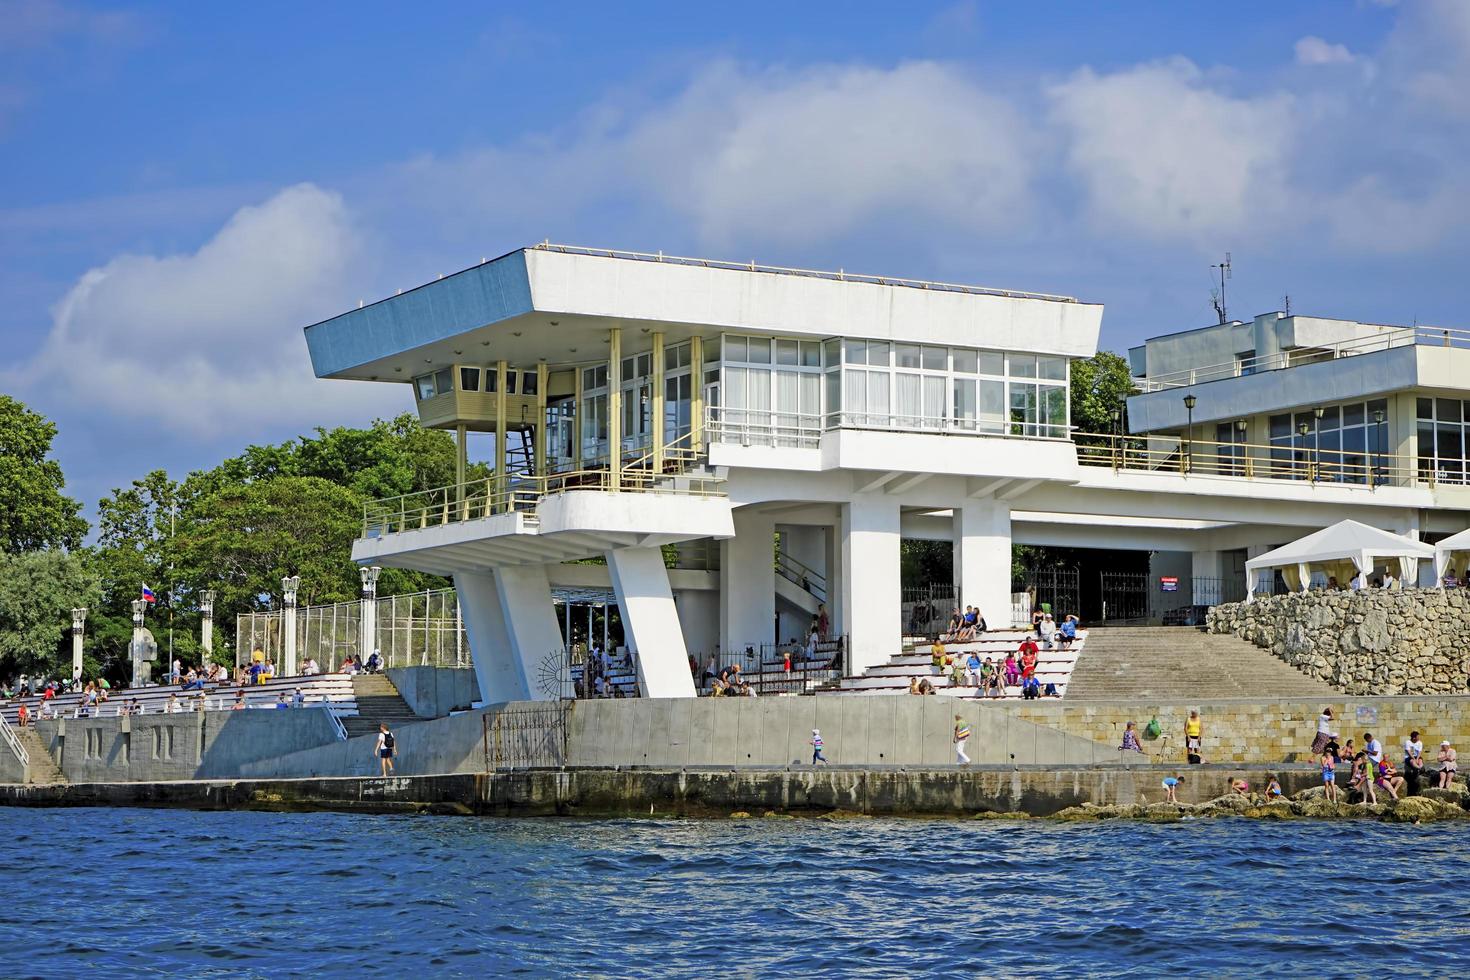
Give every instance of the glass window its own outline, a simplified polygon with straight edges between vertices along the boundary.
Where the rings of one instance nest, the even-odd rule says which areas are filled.
[[[1291,419],[1290,414],[1272,415],[1269,420],[1269,434],[1272,439],[1288,437],[1292,434]]]
[[[866,346],[864,341],[855,339],[846,339],[843,341],[844,347],[844,359],[847,364],[866,364]]]
[[[446,368],[436,372],[434,376],[434,386],[437,393],[440,394],[446,393],[451,391],[453,386],[451,369]]]
[[[1035,435],[1035,424],[1038,420],[1037,389],[1035,384],[1011,383],[1009,387],[1009,398],[1011,433],[1017,435]]]
[[[890,343],[882,341],[867,341],[867,361],[869,365],[887,367],[890,363]]]
[[[837,366],[841,360],[841,341],[836,339],[824,341],[825,361],[825,365],[829,368]]]
[[[1421,398],[1416,398],[1416,414],[1418,419],[1433,420],[1433,400],[1429,398]]]
[[[809,341],[801,341],[799,345],[800,353],[800,364],[805,367],[822,367],[822,349],[820,343]]]
[[[1441,422],[1453,422],[1457,423],[1462,421],[1462,403],[1458,400],[1454,399],[1438,398],[1436,402],[1436,412],[1437,420]]]
[[[947,349],[939,347],[927,347],[923,347],[922,366],[925,370],[945,371],[948,367]]]
[[[1042,356],[1038,358],[1039,377],[1046,380],[1066,381],[1067,376],[1067,363],[1065,358],[1057,356]]]
[[[459,370],[461,390],[469,392],[475,392],[479,390],[479,385],[480,369],[475,367],[461,367]]]
[[[1040,435],[1056,438],[1064,438],[1067,434],[1068,419],[1067,414],[1067,388],[1060,386],[1041,386],[1041,407],[1043,415],[1042,421],[1051,428],[1043,430]]]
[[[1323,416],[1318,423],[1318,427],[1323,431],[1336,430],[1339,426],[1339,420],[1340,416],[1339,409],[1335,406],[1325,409]]]
[[[691,349],[690,344],[682,344],[671,347],[666,347],[664,353],[665,371],[674,371],[689,366]]]
[[[841,372],[828,372],[826,376],[825,386],[826,390],[826,411],[830,414],[835,414],[841,412]]]
[[[783,340],[776,340],[777,365],[794,366],[798,364],[799,357],[798,342],[794,340]]]
[[[537,373],[533,371],[523,372],[521,386],[521,393],[524,395],[537,395],[539,379]]]
[[[921,367],[921,353],[919,345],[907,344],[898,344],[896,348],[896,367],[914,369]]]
[[[975,351],[964,349],[952,349],[951,354],[954,372],[961,374],[972,374],[976,373],[977,360]]]
[[[724,342],[724,360],[728,362],[743,363],[748,361],[748,345],[745,337],[725,337]]]
[[[1037,374],[1037,357],[1033,355],[1017,354],[1008,354],[1009,364],[1009,372],[1012,377],[1035,378]]]
[[[1362,403],[1357,403],[1342,406],[1342,425],[1347,426],[1362,425],[1364,421],[1364,407]]]
[[[1002,431],[1005,418],[1005,383],[1000,381],[983,381],[979,381],[979,416],[983,430],[997,432]]]
[[[507,369],[506,374],[506,394],[515,394],[517,390],[517,377],[519,372]]]
[[[1366,421],[1374,424],[1378,424],[1375,415],[1376,412],[1383,412],[1385,422],[1387,419],[1387,412],[1388,404],[1386,399],[1375,399],[1367,403],[1367,416]]]
[[[498,372],[496,368],[487,367],[484,371],[483,381],[485,393],[495,393],[498,389]]]
[[[953,384],[953,417],[961,427],[972,428],[976,415],[976,381],[968,379],[956,379]]]
[[[652,373],[652,353],[650,352],[637,355],[636,364],[637,375],[640,377],[649,377]]]
[[[1004,362],[1004,355],[998,352],[987,352],[983,351],[978,353],[979,367],[979,373],[984,375],[1001,376],[1005,375]]]
[[[434,381],[432,376],[426,375],[415,379],[415,383],[417,394],[420,401],[434,397],[435,393]]]
[[[635,376],[635,359],[631,356],[622,358],[620,365],[620,377],[622,381],[627,381]]]
[[[759,364],[771,364],[771,342],[769,338],[757,338],[753,337],[748,339],[749,350],[748,354],[750,363]]]
[[[872,424],[885,425],[889,423],[890,405],[889,399],[890,375],[885,372],[869,371],[868,375],[867,398],[867,409]]]

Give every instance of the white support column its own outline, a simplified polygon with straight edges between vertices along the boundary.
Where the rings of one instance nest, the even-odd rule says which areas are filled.
[[[88,610],[84,607],[72,608],[72,678],[74,682],[80,680],[83,668],[83,657],[82,653],[83,645],[84,626]]]
[[[851,671],[856,674],[884,662],[899,651],[901,618],[900,573],[900,510],[896,499],[880,494],[854,494],[850,501],[841,507],[841,537],[843,606],[850,645]]]
[[[359,568],[361,581],[362,595],[360,613],[358,655],[365,660],[378,648],[376,618],[377,607],[376,590],[381,567],[377,566],[364,566]],[[327,664],[326,670],[335,670],[335,664]]]
[[[214,625],[213,621],[214,605],[216,594],[215,590],[205,590],[200,593],[201,632],[202,663],[207,667],[212,661]]]
[[[519,672],[527,698],[531,700],[553,700],[563,695],[561,689],[545,690],[542,686],[543,669],[549,658],[558,666],[563,649],[560,626],[557,620],[546,567],[535,565],[497,568],[494,575],[513,660]]]
[[[514,658],[494,574],[487,572],[456,572],[453,577],[469,641],[471,662],[474,668],[482,702],[486,705],[528,699],[521,672]]]
[[[742,653],[747,646],[773,643],[775,614],[774,519],[748,508],[733,511],[734,538],[719,541],[721,552],[720,597],[720,650],[727,659]]]
[[[686,648],[661,551],[657,546],[614,549],[605,554],[628,645],[635,651],[641,696],[653,698],[694,697],[696,693],[688,664]]]
[[[300,580],[299,576],[290,576],[282,579],[283,595],[283,662],[281,666],[282,675],[289,677],[297,675],[297,592]]]
[[[989,628],[1005,628],[1011,625],[1012,612],[1010,598],[1011,574],[1011,508],[1009,503],[988,499],[968,500],[953,511],[953,563],[957,589],[956,601],[962,606],[973,605],[980,610]]]
[[[144,599],[132,600],[133,622],[134,626],[131,648],[131,687],[141,687],[143,682],[143,646],[144,618],[147,605]]]

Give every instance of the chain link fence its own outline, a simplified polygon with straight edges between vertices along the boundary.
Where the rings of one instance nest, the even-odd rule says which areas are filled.
[[[365,661],[375,649],[382,656],[384,668],[414,666],[468,667],[471,663],[468,642],[454,589],[443,589],[378,598],[372,602],[372,643],[363,649],[363,603],[359,601],[296,608],[295,613],[297,663],[314,658],[323,671],[335,670],[353,655]],[[253,651],[259,650],[267,660],[283,663],[285,611],[277,610],[244,614],[236,617],[236,666],[248,663]]]

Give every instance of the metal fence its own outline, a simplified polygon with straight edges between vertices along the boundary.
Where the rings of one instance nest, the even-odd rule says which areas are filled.
[[[376,649],[387,667],[432,665],[465,667],[470,665],[470,650],[454,589],[442,589],[374,599],[374,639],[370,649],[362,649],[362,601],[300,607],[295,611],[297,663],[315,659],[324,671],[334,669],[352,655],[365,659]],[[247,662],[255,649],[279,666],[283,659],[283,610],[242,614],[237,619],[235,651],[237,666]]]
[[[937,635],[947,629],[950,616],[957,607],[955,586],[951,583],[933,583],[922,586],[909,586],[901,588],[901,629],[904,635],[930,637]]]
[[[570,702],[547,702],[543,703],[508,705],[500,710],[482,714],[482,744],[485,771],[512,769],[557,767],[567,764],[567,717],[571,707]]]

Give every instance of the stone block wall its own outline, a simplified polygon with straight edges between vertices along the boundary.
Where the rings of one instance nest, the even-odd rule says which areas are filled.
[[[1352,695],[1419,695],[1467,693],[1470,684],[1470,589],[1413,589],[1398,591],[1368,589],[1357,591],[1318,591],[1259,597],[1254,602],[1221,604],[1208,611],[1208,632],[1234,635],[1269,651],[1287,663]]]

